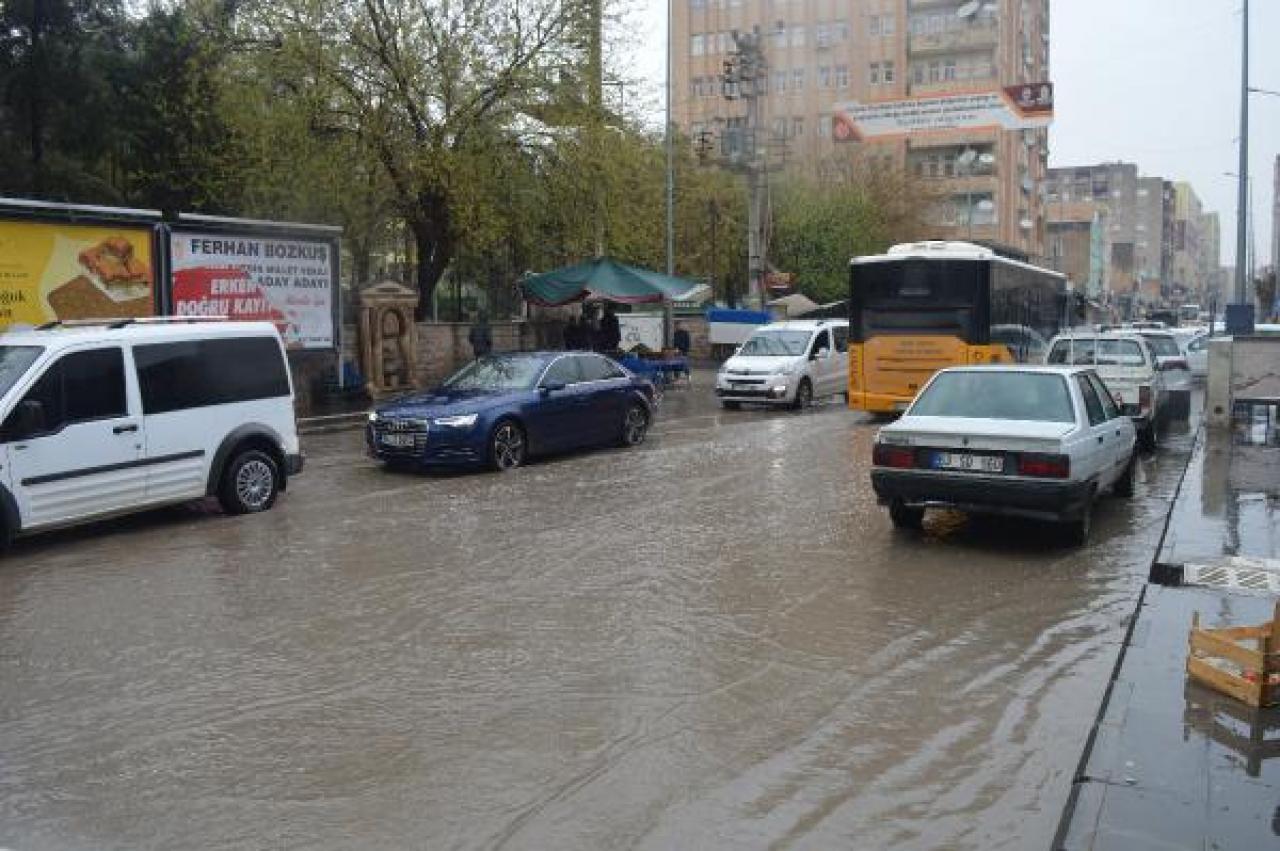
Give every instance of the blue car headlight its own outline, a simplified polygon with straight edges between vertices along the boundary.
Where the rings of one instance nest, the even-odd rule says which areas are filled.
[[[478,412],[469,414],[437,418],[432,421],[433,425],[444,428],[457,428],[461,429],[473,427],[478,419]]]

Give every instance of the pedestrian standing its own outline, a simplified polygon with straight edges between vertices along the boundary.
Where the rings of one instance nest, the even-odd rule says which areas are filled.
[[[486,356],[492,351],[492,334],[486,312],[481,312],[470,330],[468,337],[476,359]]]
[[[620,322],[614,310],[613,304],[609,303],[604,306],[604,313],[600,322],[600,352],[615,353],[620,349],[621,337]]]

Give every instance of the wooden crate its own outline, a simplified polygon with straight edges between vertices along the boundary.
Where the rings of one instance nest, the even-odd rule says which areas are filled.
[[[1201,628],[1199,613],[1194,613],[1189,639],[1187,670],[1192,679],[1254,707],[1265,707],[1280,704],[1280,640],[1277,631],[1280,626],[1280,602],[1276,603],[1272,621],[1256,626],[1217,628]]]

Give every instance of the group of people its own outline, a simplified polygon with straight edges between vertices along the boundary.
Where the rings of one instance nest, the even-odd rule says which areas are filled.
[[[609,353],[617,352],[620,348],[622,336],[619,320],[612,304],[606,303],[602,312],[598,315],[585,307],[581,317],[574,315],[564,328],[563,337],[564,348],[568,351],[587,350]]]

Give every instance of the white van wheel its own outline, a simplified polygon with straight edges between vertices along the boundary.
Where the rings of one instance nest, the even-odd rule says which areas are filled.
[[[278,465],[269,455],[259,450],[253,449],[238,453],[225,468],[218,494],[219,501],[224,511],[230,514],[243,514],[261,512],[271,508],[279,492],[280,478]]]

